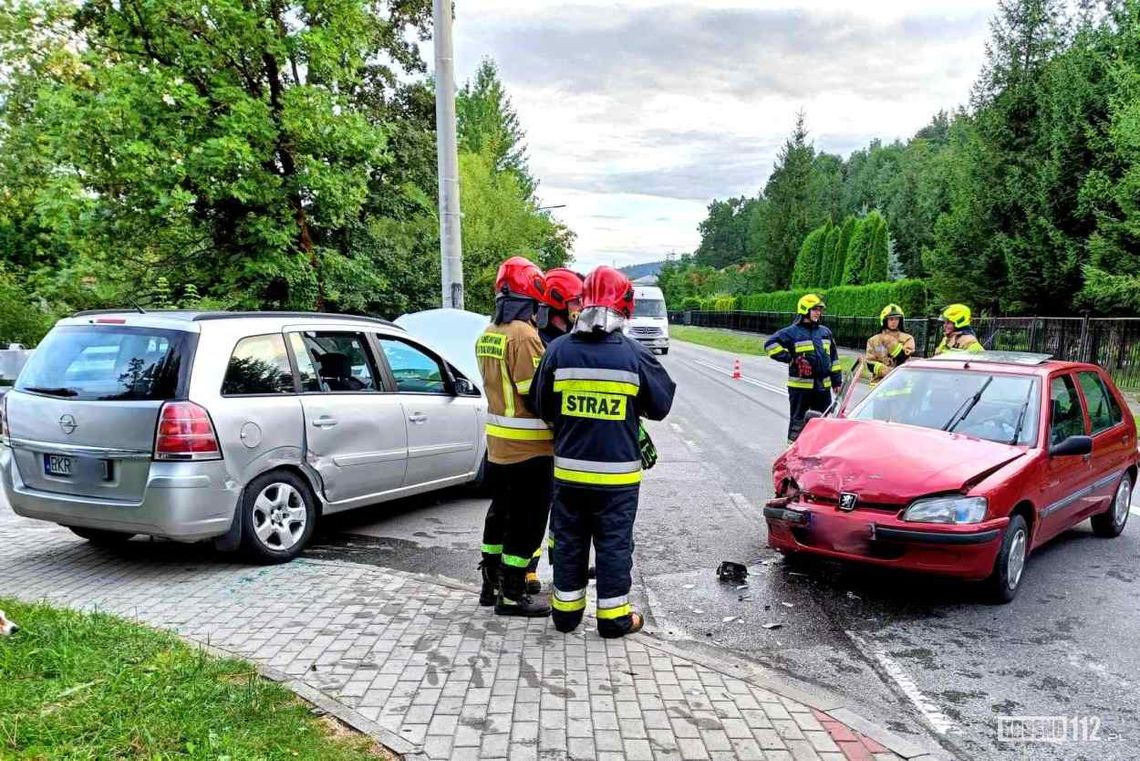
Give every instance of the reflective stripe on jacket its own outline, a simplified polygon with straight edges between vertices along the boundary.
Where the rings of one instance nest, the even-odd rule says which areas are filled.
[[[558,482],[594,488],[630,487],[641,481],[641,460],[638,439],[639,417],[661,420],[671,408],[675,385],[665,370],[650,352],[619,332],[607,333],[598,331],[573,333],[556,339],[548,346],[533,383],[530,398],[536,412],[554,427],[554,477]]]
[[[514,320],[506,324],[491,324],[476,342],[476,350],[488,403],[488,414],[486,428],[489,461],[498,464],[513,464],[538,456],[552,455],[553,433],[543,421],[535,416],[526,403],[526,395],[530,390],[536,367],[543,353],[543,345],[534,326],[522,320]]]

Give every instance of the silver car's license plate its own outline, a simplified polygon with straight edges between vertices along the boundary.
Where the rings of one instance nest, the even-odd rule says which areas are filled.
[[[58,477],[65,477],[70,478],[73,474],[73,458],[68,456],[44,454],[44,470],[47,475]]]

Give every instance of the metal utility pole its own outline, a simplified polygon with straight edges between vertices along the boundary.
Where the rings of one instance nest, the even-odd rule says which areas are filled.
[[[462,262],[461,219],[458,168],[452,20],[452,0],[434,0],[434,46],[436,101],[437,151],[438,163],[442,306],[464,309],[464,292]]]

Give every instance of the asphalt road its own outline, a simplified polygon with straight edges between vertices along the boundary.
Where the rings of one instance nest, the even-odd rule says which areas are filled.
[[[828,562],[790,569],[766,545],[760,507],[771,495],[770,464],[784,447],[787,415],[783,367],[761,357],[742,357],[744,380],[731,380],[732,354],[676,342],[664,363],[679,385],[670,419],[651,428],[662,459],[645,480],[636,532],[635,594],[657,635],[695,646],[723,649],[805,682],[853,697],[868,715],[904,735],[934,737],[962,758],[1053,758],[1134,759],[1140,742],[1140,598],[1140,522],[1113,541],[1094,538],[1086,523],[1033,555],[1018,599],[1006,606],[989,605],[975,586]],[[330,521],[312,555],[341,557],[474,581],[484,500],[460,491],[352,513]],[[998,716],[1060,716],[1087,720],[1075,730],[1097,739],[1056,744],[1013,744],[998,741]],[[744,585],[720,583],[713,573],[721,559],[746,563],[751,573]]]

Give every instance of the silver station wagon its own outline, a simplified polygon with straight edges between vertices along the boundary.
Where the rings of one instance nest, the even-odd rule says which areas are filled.
[[[12,509],[21,516],[59,523],[94,543],[117,543],[141,534],[188,542],[212,539],[221,549],[243,548],[259,562],[284,562],[301,553],[320,516],[477,480],[483,463],[486,403],[477,385],[428,346],[392,323],[368,318],[308,313],[84,312],[60,321],[43,341],[0,406],[0,480]]]

